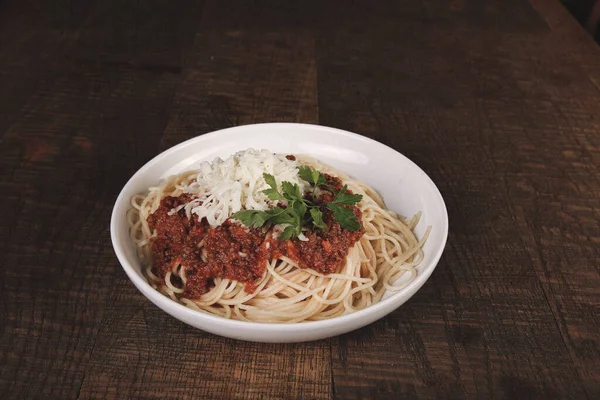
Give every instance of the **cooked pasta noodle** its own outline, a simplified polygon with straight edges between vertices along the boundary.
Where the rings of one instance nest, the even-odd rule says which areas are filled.
[[[423,257],[422,247],[429,234],[430,226],[419,240],[413,232],[420,218],[420,214],[407,219],[387,209],[378,193],[369,186],[307,156],[297,156],[298,161],[319,171],[338,177],[352,192],[364,196],[357,205],[362,213],[361,223],[364,232],[354,246],[349,249],[347,256],[338,270],[327,275],[309,268],[301,268],[295,260],[285,256],[269,259],[262,276],[256,283],[253,291],[247,293],[245,283],[217,277],[212,280],[212,286],[198,298],[191,298],[185,295],[185,288],[189,278],[182,262],[174,262],[165,276],[161,276],[153,264],[151,248],[156,232],[150,227],[149,218],[158,208],[165,196],[177,197],[185,193],[187,188],[194,184],[197,171],[190,171],[171,177],[159,186],[151,187],[148,193],[134,196],[131,200],[132,207],[128,215],[131,239],[136,243],[139,257],[144,267],[144,275],[153,287],[172,299],[193,309],[236,320],[272,323],[290,323],[328,319],[357,311],[378,302],[387,291],[398,291],[414,280],[418,273],[417,268]],[[197,245],[203,249],[204,240]]]

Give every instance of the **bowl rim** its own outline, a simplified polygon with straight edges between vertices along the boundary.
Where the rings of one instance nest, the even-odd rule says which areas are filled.
[[[437,266],[447,243],[449,227],[447,208],[441,193],[431,178],[418,165],[398,151],[378,141],[356,133],[323,125],[299,123],[279,122],[244,124],[205,133],[186,140],[161,152],[149,160],[129,178],[119,193],[114,203],[110,223],[111,240],[113,248],[119,262],[129,278],[139,291],[157,306],[165,311],[164,307],[178,313],[182,313],[187,319],[199,319],[209,323],[220,325],[227,324],[231,328],[262,331],[267,330],[282,332],[291,332],[300,330],[317,330],[325,328],[330,328],[334,325],[349,325],[360,321],[363,317],[380,312],[384,313],[379,319],[398,308],[418,291],[429,278]],[[344,315],[317,321],[304,321],[300,323],[277,323],[245,321],[229,319],[190,308],[169,298],[152,287],[135,269],[128,261],[123,249],[125,245],[120,242],[118,235],[118,225],[125,220],[125,216],[118,215],[118,208],[121,203],[130,199],[123,199],[129,188],[134,185],[141,175],[154,164],[185,147],[197,141],[238,130],[267,126],[284,128],[290,126],[316,130],[326,130],[333,134],[349,137],[374,145],[383,146],[392,151],[411,167],[422,173],[423,177],[434,190],[437,202],[441,208],[442,222],[436,229],[442,230],[440,244],[424,272],[399,291],[384,299],[363,309]]]

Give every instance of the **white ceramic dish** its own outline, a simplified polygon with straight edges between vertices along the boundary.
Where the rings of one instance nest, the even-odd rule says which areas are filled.
[[[398,308],[419,290],[434,270],[444,250],[448,232],[448,217],[443,198],[433,182],[418,166],[396,151],[374,140],[349,132],[321,126],[301,124],[271,123],[235,127],[205,134],[182,143],[160,154],[143,166],[126,184],[117,198],[111,217],[111,238],[115,252],[127,275],[138,289],[153,303],[172,316],[196,328],[219,335],[242,340],[264,342],[297,342],[321,339],[345,333],[372,323]],[[135,194],[143,192],[163,178],[192,168],[200,162],[213,159],[218,156],[223,158],[246,148],[264,149],[284,153],[308,154],[369,184],[382,194],[388,208],[406,216],[422,211],[422,217],[415,231],[420,238],[428,224],[432,226],[431,234],[424,246],[424,259],[419,267],[417,278],[400,291],[393,294],[389,293],[378,303],[360,311],[328,320],[293,324],[277,324],[255,323],[229,320],[190,309],[162,295],[147,283],[141,272],[141,265],[137,257],[135,248],[129,237],[126,213],[130,206],[130,198]]]

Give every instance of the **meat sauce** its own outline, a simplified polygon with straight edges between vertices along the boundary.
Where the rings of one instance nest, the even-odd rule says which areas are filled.
[[[327,232],[320,230],[316,231],[306,232],[303,234],[310,240],[306,241],[295,239],[283,241],[276,239],[273,240],[274,250],[271,255],[275,258],[284,255],[297,262],[301,268],[310,268],[324,274],[329,274],[337,271],[346,258],[349,250],[360,238],[363,234],[363,230],[355,231],[350,231],[341,227],[339,223],[333,218],[332,212],[327,209],[322,209],[324,216],[323,220],[327,224],[329,228]],[[360,220],[361,216],[361,211],[356,207],[354,207],[354,213]]]
[[[150,242],[155,271],[159,276],[163,277],[176,266],[180,265],[185,269],[187,281],[185,285],[184,295],[189,298],[198,298],[212,287],[214,278],[224,278],[246,283],[245,292],[253,293],[256,283],[263,274],[269,259],[286,256],[298,263],[301,268],[310,268],[324,274],[336,272],[345,260],[349,250],[362,236],[363,229],[354,232],[343,228],[333,217],[332,212],[322,206],[323,220],[328,226],[328,231],[317,230],[303,233],[309,240],[304,242],[296,238],[290,240],[282,241],[267,234],[267,228],[248,228],[237,222],[229,220],[217,227],[211,228],[205,220],[199,221],[195,217],[187,218],[184,209],[169,215],[170,210],[190,201],[191,197],[185,194],[178,197],[167,197],[162,200],[159,207],[148,219],[151,229],[155,229],[157,236]],[[343,187],[339,178],[326,176],[329,185],[338,191]],[[361,222],[361,210],[353,205],[353,212]],[[171,282],[182,287],[184,283],[172,276]],[[319,201],[330,201],[325,194]]]

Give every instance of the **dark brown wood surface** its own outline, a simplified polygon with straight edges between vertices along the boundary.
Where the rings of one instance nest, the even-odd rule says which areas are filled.
[[[549,0],[320,2],[182,0],[46,2],[3,0],[0,9],[0,399],[228,399],[396,399],[400,398],[497,399],[600,399],[600,50],[559,4]],[[156,308],[134,288],[120,267],[110,244],[109,219],[114,199],[127,179],[146,161],[176,143],[213,130],[243,124],[273,121],[318,123],[361,133],[393,147],[419,164],[439,186],[449,209],[450,233],[446,251],[432,277],[410,301],[384,319],[357,331],[328,340],[287,345],[247,343],[214,336],[182,324]]]

